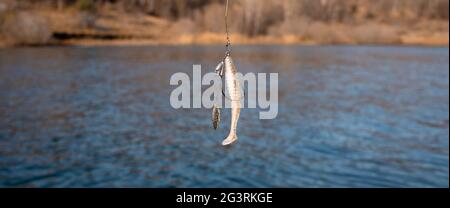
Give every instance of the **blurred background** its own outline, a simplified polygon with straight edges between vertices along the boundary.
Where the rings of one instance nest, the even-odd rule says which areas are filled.
[[[82,44],[120,43],[133,44],[155,43],[176,44],[209,43],[223,44],[224,22],[224,1],[220,0],[50,0],[1,0],[0,5],[0,45]],[[448,45],[449,17],[449,0],[319,0],[315,1],[305,0],[244,0],[230,2],[230,24],[233,43],[274,44],[401,44]]]
[[[169,102],[170,93],[177,87],[169,84],[170,77],[179,71],[192,76],[192,64],[201,64],[203,73],[212,72],[225,53],[224,14],[224,0],[0,0],[0,126],[0,187],[449,187],[449,97],[448,0],[230,0],[229,21],[233,46],[231,54],[240,73],[279,73],[278,117],[272,120],[259,120],[259,112],[267,109],[242,109],[238,125],[238,142],[225,148],[220,145],[230,127],[230,112],[224,109],[218,131],[211,127],[211,109],[173,109]]]

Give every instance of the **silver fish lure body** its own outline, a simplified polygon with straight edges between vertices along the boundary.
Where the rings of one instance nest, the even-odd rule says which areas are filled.
[[[237,71],[233,61],[231,57],[227,55],[224,61],[224,65],[223,74],[225,78],[225,85],[228,96],[225,97],[230,100],[231,104],[231,123],[230,128],[229,135],[223,140],[222,145],[228,145],[232,143],[238,139],[237,134],[237,123],[239,118],[241,105],[241,94],[240,90],[241,90],[239,81],[237,75]]]

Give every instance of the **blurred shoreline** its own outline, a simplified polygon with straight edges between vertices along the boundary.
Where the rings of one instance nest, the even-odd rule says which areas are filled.
[[[57,46],[142,46],[165,45],[183,46],[184,45],[225,45],[224,34],[213,34],[216,38],[212,40],[208,38],[202,38],[205,36],[211,36],[211,34],[205,33],[206,34],[201,34],[197,37],[193,36],[184,36],[176,38],[172,40],[162,39],[164,40],[150,39],[124,39],[112,40],[90,39],[89,38],[83,39],[76,39],[60,41],[52,41],[46,44],[41,44],[37,45],[31,44],[12,45],[4,42],[0,38],[0,48],[26,47]],[[309,41],[302,41],[300,37],[291,36],[285,37],[279,37],[261,36],[263,37],[249,38],[248,37],[241,39],[232,37],[231,40],[232,45],[307,45],[311,46],[318,45],[316,46],[331,45],[359,45],[364,46],[368,45],[381,46],[414,46],[437,47],[449,47],[448,39],[442,38],[437,38],[433,40],[429,40],[426,38],[421,37],[413,38],[397,43],[385,43],[381,42],[375,43],[356,43],[348,42],[328,43],[324,43]]]
[[[4,41],[4,39],[0,38],[0,48],[5,48],[25,46],[39,47],[40,46],[125,46],[148,45],[225,45],[225,34],[217,33],[206,33],[194,34],[183,34],[167,38],[126,38],[108,39],[85,37],[87,38],[70,38],[62,40],[51,40],[44,44],[10,44]],[[399,37],[399,41],[397,42],[386,41],[380,40],[376,42],[357,42],[353,40],[330,42],[323,42],[312,40],[306,40],[301,36],[292,35],[278,36],[279,37],[266,35],[254,37],[248,37],[241,34],[231,34],[231,43],[234,45],[379,45],[412,46],[449,47],[448,33],[442,33],[432,37],[409,34]]]
[[[121,39],[113,40],[91,39],[88,38],[84,39],[74,39],[61,41],[57,41],[44,45],[47,46],[138,46],[167,45],[181,46],[186,45],[225,45],[224,34],[219,34],[203,33],[205,34],[191,35],[185,35],[171,39]],[[425,37],[406,38],[401,42],[396,43],[386,42],[387,43],[380,42],[374,43],[366,42],[368,43],[345,42],[328,43],[309,41],[305,41],[300,37],[293,36],[279,37],[264,36],[258,37],[242,37],[239,33],[235,39],[232,34],[231,43],[234,45],[307,45],[311,46],[318,45],[316,46],[331,45],[359,45],[364,46],[368,45],[381,46],[415,46],[438,47],[449,47],[448,38],[442,37],[438,37],[431,40]],[[2,45],[0,43],[0,47],[18,47],[5,44]]]
[[[223,45],[225,41],[223,11],[223,2],[211,0],[203,2],[200,6],[188,8],[192,5],[185,2],[149,0],[141,1],[143,7],[151,2],[154,8],[143,11],[135,1],[119,1],[113,4],[108,1],[80,0],[76,1],[54,0],[45,0],[38,3],[29,0],[23,1],[5,0],[6,3],[0,3],[0,47],[61,45],[66,46],[125,45],[189,45],[193,44],[206,45]],[[232,3],[230,10],[234,15],[229,18],[232,44],[237,45],[397,45],[449,46],[448,1],[425,1],[417,0],[421,5],[412,4],[405,0],[372,2],[327,0],[315,1],[261,1],[245,0]],[[323,12],[321,16],[313,16],[317,13],[303,14],[312,9]],[[170,10],[167,14],[161,13],[167,6]],[[447,4],[447,8],[440,10],[442,4]]]

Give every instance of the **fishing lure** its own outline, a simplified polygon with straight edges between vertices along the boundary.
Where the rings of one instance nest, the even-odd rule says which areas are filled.
[[[239,118],[241,105],[241,94],[240,90],[241,90],[239,81],[237,77],[237,71],[232,59],[229,54],[225,57],[224,66],[224,72],[223,72],[225,79],[225,84],[227,92],[229,96],[228,100],[229,99],[231,103],[231,123],[230,128],[229,135],[223,140],[222,145],[227,145],[232,143],[238,139],[237,134],[237,123]]]
[[[226,51],[225,58],[219,63],[215,69],[215,71],[220,77],[225,79],[225,87],[229,97],[225,96],[225,94],[222,89],[223,95],[230,100],[231,104],[231,121],[230,130],[228,136],[222,141],[222,145],[228,145],[234,142],[238,139],[237,134],[237,123],[239,118],[241,105],[241,89],[239,81],[237,75],[237,70],[231,57],[230,52],[230,47],[231,45],[229,35],[227,22],[228,4],[228,0],[227,0],[225,10],[225,25],[227,42],[226,45]],[[218,125],[220,121],[220,110],[217,105],[214,104],[212,114],[212,121],[214,129],[217,129]]]

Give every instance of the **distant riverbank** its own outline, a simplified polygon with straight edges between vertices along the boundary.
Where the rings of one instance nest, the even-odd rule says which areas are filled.
[[[12,45],[7,43],[2,39],[0,39],[0,47],[35,46],[111,46],[156,45],[190,45],[194,44],[203,45],[219,45],[225,43],[225,35],[216,33],[203,33],[201,34],[184,34],[175,36],[168,38],[113,38],[115,39],[86,37],[84,38],[69,38],[60,40],[56,39],[52,39],[48,43],[35,45],[33,44],[26,44]],[[431,36],[407,35],[400,37],[398,41],[393,42],[380,40],[375,42],[360,42],[353,40],[326,42],[305,39],[303,36],[290,35],[280,36],[282,37],[268,36],[248,37],[240,34],[232,35],[231,39],[232,45],[406,45],[429,46],[440,46],[444,47],[449,45],[448,32]]]
[[[172,20],[155,16],[137,13],[125,13],[114,10],[104,9],[94,12],[87,12],[69,8],[64,10],[46,9],[36,9],[4,12],[2,16],[2,28],[0,35],[0,47],[58,45],[153,45],[157,44],[172,45],[207,44],[225,44],[225,35],[222,27],[217,26],[217,31],[209,31],[189,18],[184,18]],[[232,44],[247,44],[316,45],[406,45],[449,46],[449,21],[437,20],[424,20],[408,24],[399,25],[374,21],[369,21],[356,24],[348,24],[342,23],[298,20],[298,22],[284,23],[270,27],[266,33],[253,35],[245,34],[235,30],[231,29],[231,38]],[[223,21],[217,20],[217,25],[222,25]]]

